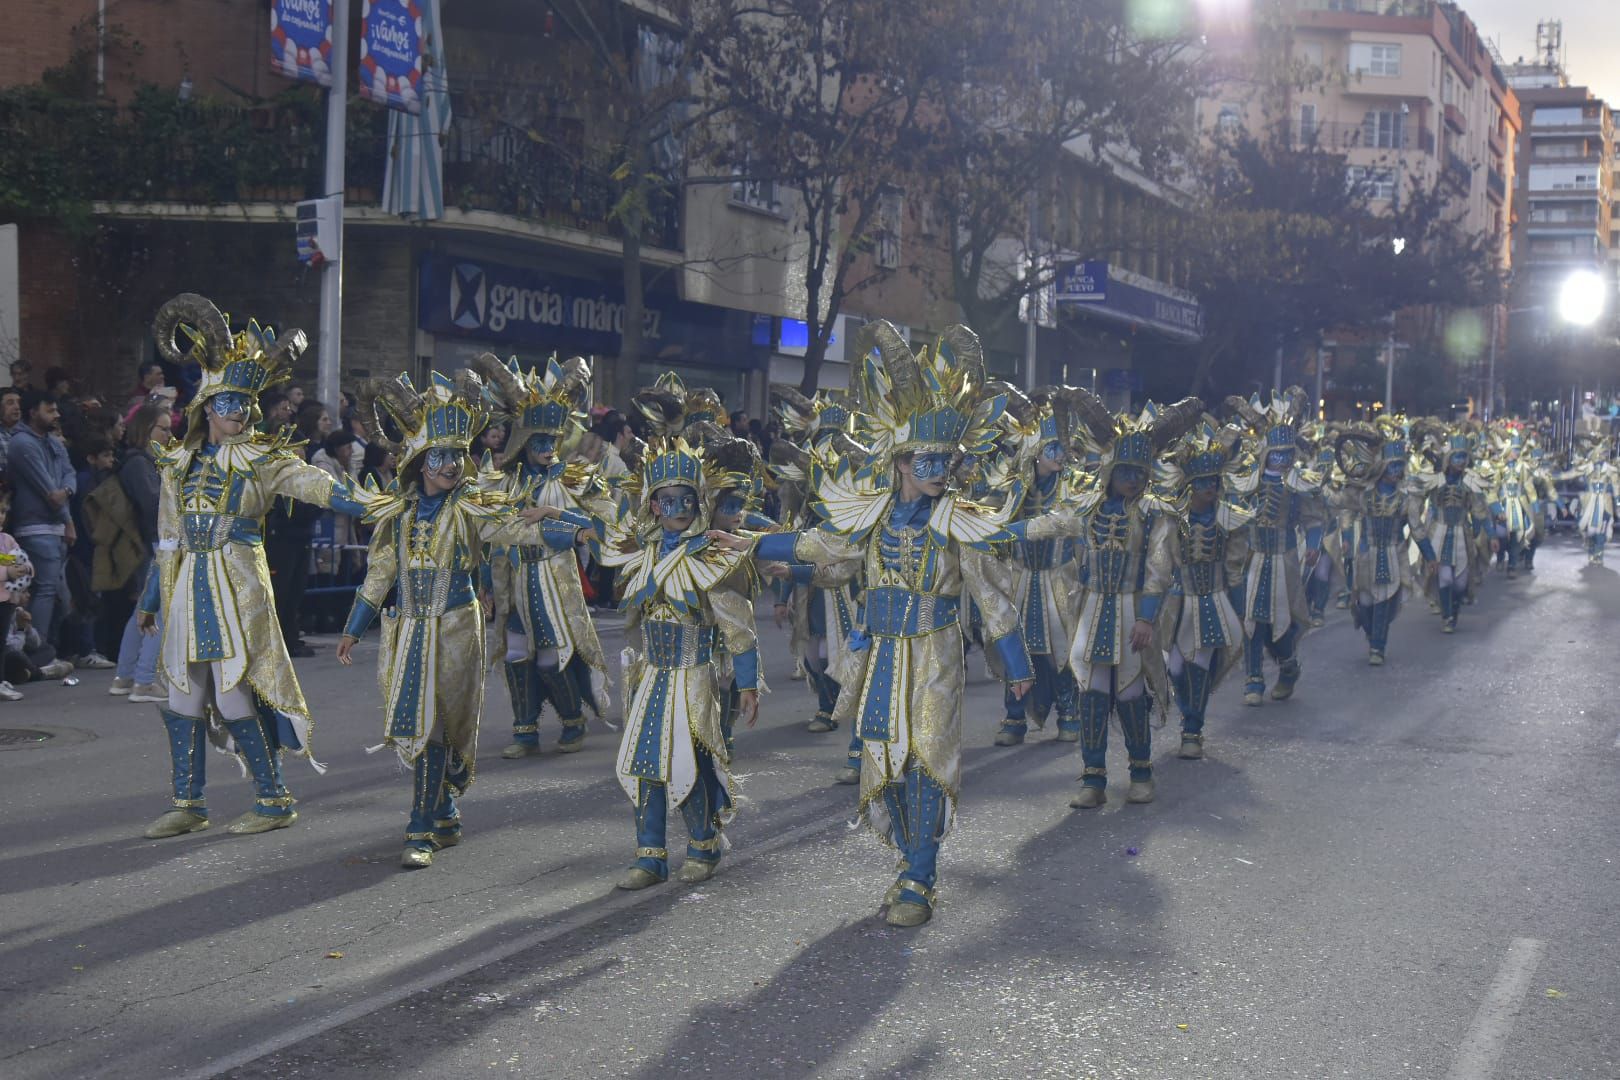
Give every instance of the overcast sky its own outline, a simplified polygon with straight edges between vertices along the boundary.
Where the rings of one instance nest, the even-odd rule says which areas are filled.
[[[1562,19],[1566,69],[1572,84],[1589,86],[1595,94],[1605,98],[1612,108],[1620,108],[1620,3],[1615,0],[1545,0],[1540,4],[1528,4],[1521,0],[1460,0],[1459,6],[1474,20],[1482,35],[1495,41],[1505,61],[1511,63],[1522,55],[1528,60],[1534,55],[1536,24],[1539,19]]]

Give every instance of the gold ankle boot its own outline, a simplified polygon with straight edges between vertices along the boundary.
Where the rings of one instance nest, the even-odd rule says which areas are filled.
[[[177,808],[169,811],[157,819],[144,831],[143,836],[151,839],[167,838],[204,830],[210,827],[210,822],[207,817],[185,809]]]

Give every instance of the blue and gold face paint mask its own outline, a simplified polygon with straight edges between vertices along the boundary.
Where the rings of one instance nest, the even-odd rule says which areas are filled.
[[[221,419],[244,419],[251,409],[254,400],[249,394],[232,391],[225,391],[212,396],[208,402],[210,411]]]
[[[944,478],[948,472],[951,456],[947,453],[917,453],[912,460],[912,473],[915,480],[924,481]]]
[[[424,459],[424,469],[435,474],[458,471],[463,467],[465,452],[452,448],[434,447],[426,451]]]
[[[728,517],[740,516],[744,510],[745,501],[743,497],[734,493],[728,493],[720,499],[716,507],[716,514]]]
[[[1064,459],[1064,451],[1061,442],[1054,439],[1046,443],[1041,450],[1041,457],[1050,462],[1058,462]]]
[[[1219,491],[1221,478],[1213,476],[1195,477],[1191,482],[1191,490],[1196,493],[1203,494],[1211,494]]]
[[[535,434],[530,436],[526,444],[526,450],[530,453],[537,455],[555,454],[557,446],[557,436],[552,434]]]
[[[689,515],[695,515],[697,510],[697,496],[693,489],[685,487],[672,487],[657,492],[653,498],[654,511],[661,517],[676,518]]]

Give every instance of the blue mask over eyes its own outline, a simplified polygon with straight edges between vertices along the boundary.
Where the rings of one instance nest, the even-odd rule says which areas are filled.
[[[1288,450],[1274,450],[1269,452],[1266,457],[1266,469],[1273,471],[1281,471],[1290,467],[1293,461],[1293,452]]]
[[[914,480],[921,481],[936,479],[945,477],[949,466],[951,455],[944,453],[917,453],[912,460],[912,469]]]
[[[557,436],[549,434],[534,434],[527,440],[526,449],[530,452],[538,455],[542,455],[555,452],[557,445]]]
[[[1448,460],[1449,467],[1461,469],[1467,467],[1469,456],[1467,452],[1459,451],[1450,453]]]
[[[719,501],[716,508],[716,513],[727,516],[736,516],[742,514],[744,507],[744,500],[740,495],[728,494]]]
[[[658,492],[654,497],[654,507],[659,515],[665,517],[679,517],[697,513],[697,494],[689,488],[673,488]]]
[[[1387,482],[1394,483],[1398,483],[1403,480],[1406,472],[1406,467],[1404,462],[1397,461],[1389,464],[1386,468],[1384,474],[1384,478]]]
[[[1042,448],[1041,455],[1045,460],[1054,462],[1063,460],[1064,454],[1062,444],[1056,440],[1048,441]]]
[[[251,396],[244,393],[227,391],[212,396],[209,400],[209,407],[213,414],[223,419],[246,415],[252,404]]]
[[[459,467],[465,455],[460,451],[454,449],[435,447],[427,451],[425,457],[425,468],[430,471],[436,472],[442,472],[453,466]]]
[[[1112,476],[1122,483],[1141,484],[1146,482],[1147,474],[1145,469],[1136,465],[1119,465],[1113,471]]]
[[[1220,481],[1219,477],[1197,477],[1192,480],[1191,485],[1193,491],[1201,494],[1212,493],[1219,489]]]

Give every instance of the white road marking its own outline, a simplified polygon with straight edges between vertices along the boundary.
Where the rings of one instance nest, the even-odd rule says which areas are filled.
[[[1252,861],[1238,857],[1234,857],[1236,861],[1251,866],[1255,865]]]
[[[1511,942],[1494,979],[1478,1009],[1446,1076],[1446,1080],[1489,1080],[1504,1051],[1505,1044],[1541,957],[1544,941],[1526,938],[1514,938]]]

